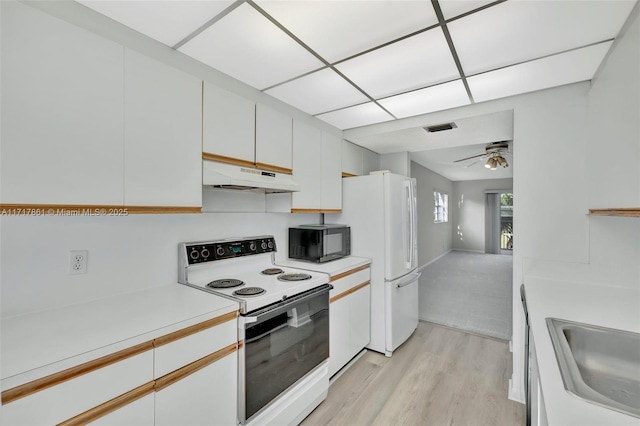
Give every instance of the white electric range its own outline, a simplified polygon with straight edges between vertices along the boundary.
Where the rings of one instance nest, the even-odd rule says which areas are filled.
[[[276,242],[272,235],[256,237],[179,244],[179,283],[237,301],[240,305],[238,363],[239,367],[238,388],[238,422],[243,425],[266,424],[297,424],[327,397],[329,381],[328,366],[329,344],[329,275],[274,265]]]

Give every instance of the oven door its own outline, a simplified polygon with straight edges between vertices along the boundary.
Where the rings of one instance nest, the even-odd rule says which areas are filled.
[[[329,291],[333,286],[326,284],[265,308],[247,313],[244,317],[244,343],[240,356],[240,386],[239,421],[243,424],[271,402],[328,358],[329,354]]]

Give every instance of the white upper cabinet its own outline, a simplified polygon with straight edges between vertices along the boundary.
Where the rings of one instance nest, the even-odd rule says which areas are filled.
[[[364,148],[362,148],[363,154],[363,175],[368,175],[370,172],[380,170],[380,158],[379,154]]]
[[[256,139],[255,144],[256,166],[261,169],[272,170],[278,172],[292,174],[292,118],[263,104],[258,103],[256,106]]]
[[[345,140],[342,140],[342,168],[343,176],[366,175],[372,171],[379,170],[380,166],[379,154]]]
[[[350,142],[343,140],[342,143],[342,171],[345,176],[359,175],[363,175],[363,161],[362,148]]]
[[[1,2],[2,60],[2,147],[0,168],[2,176],[2,203],[45,204],[123,205],[123,47],[26,5],[15,2]]]
[[[325,132],[306,123],[294,120],[293,125],[293,179],[301,186],[301,191],[292,193],[292,212],[333,213],[340,210],[342,202],[341,171],[341,138]]]
[[[293,125],[293,179],[301,187],[301,191],[292,193],[292,212],[321,209],[322,185],[322,167],[320,159],[322,158],[322,131],[303,122],[294,120]]]
[[[321,208],[324,211],[341,210],[342,206],[342,142],[341,138],[332,134],[326,132],[322,132],[322,185]]]
[[[204,81],[203,108],[203,153],[214,155],[210,159],[248,166],[253,166],[255,159],[255,106],[254,102]]]
[[[201,80],[131,50],[125,48],[124,150],[124,204],[132,206],[202,206],[201,165],[202,147],[201,138],[202,114],[201,110],[202,88]]]

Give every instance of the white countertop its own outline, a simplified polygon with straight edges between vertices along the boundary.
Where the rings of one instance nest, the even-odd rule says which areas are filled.
[[[307,270],[317,272],[327,273],[331,277],[371,263],[371,259],[351,256],[350,256],[323,263],[308,262],[290,259],[280,260],[276,260],[275,264],[282,266]]]
[[[105,299],[58,309],[11,317],[2,320],[2,367],[2,384],[4,389],[15,386],[99,357],[152,339],[226,313],[238,310],[238,303],[215,295],[179,284],[175,284],[116,296]]]
[[[640,288],[624,286],[614,287],[597,284],[573,282],[557,279],[529,276],[524,279],[530,321],[535,345],[543,396],[549,425],[640,425],[640,419],[598,406],[580,399],[568,393],[564,387],[545,319],[551,317],[640,333]]]

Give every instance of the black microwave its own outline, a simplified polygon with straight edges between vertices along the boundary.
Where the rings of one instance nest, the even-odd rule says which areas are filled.
[[[344,257],[350,255],[350,227],[345,225],[333,224],[324,224],[322,225],[303,225],[289,229],[289,258],[319,263],[326,262]]]

